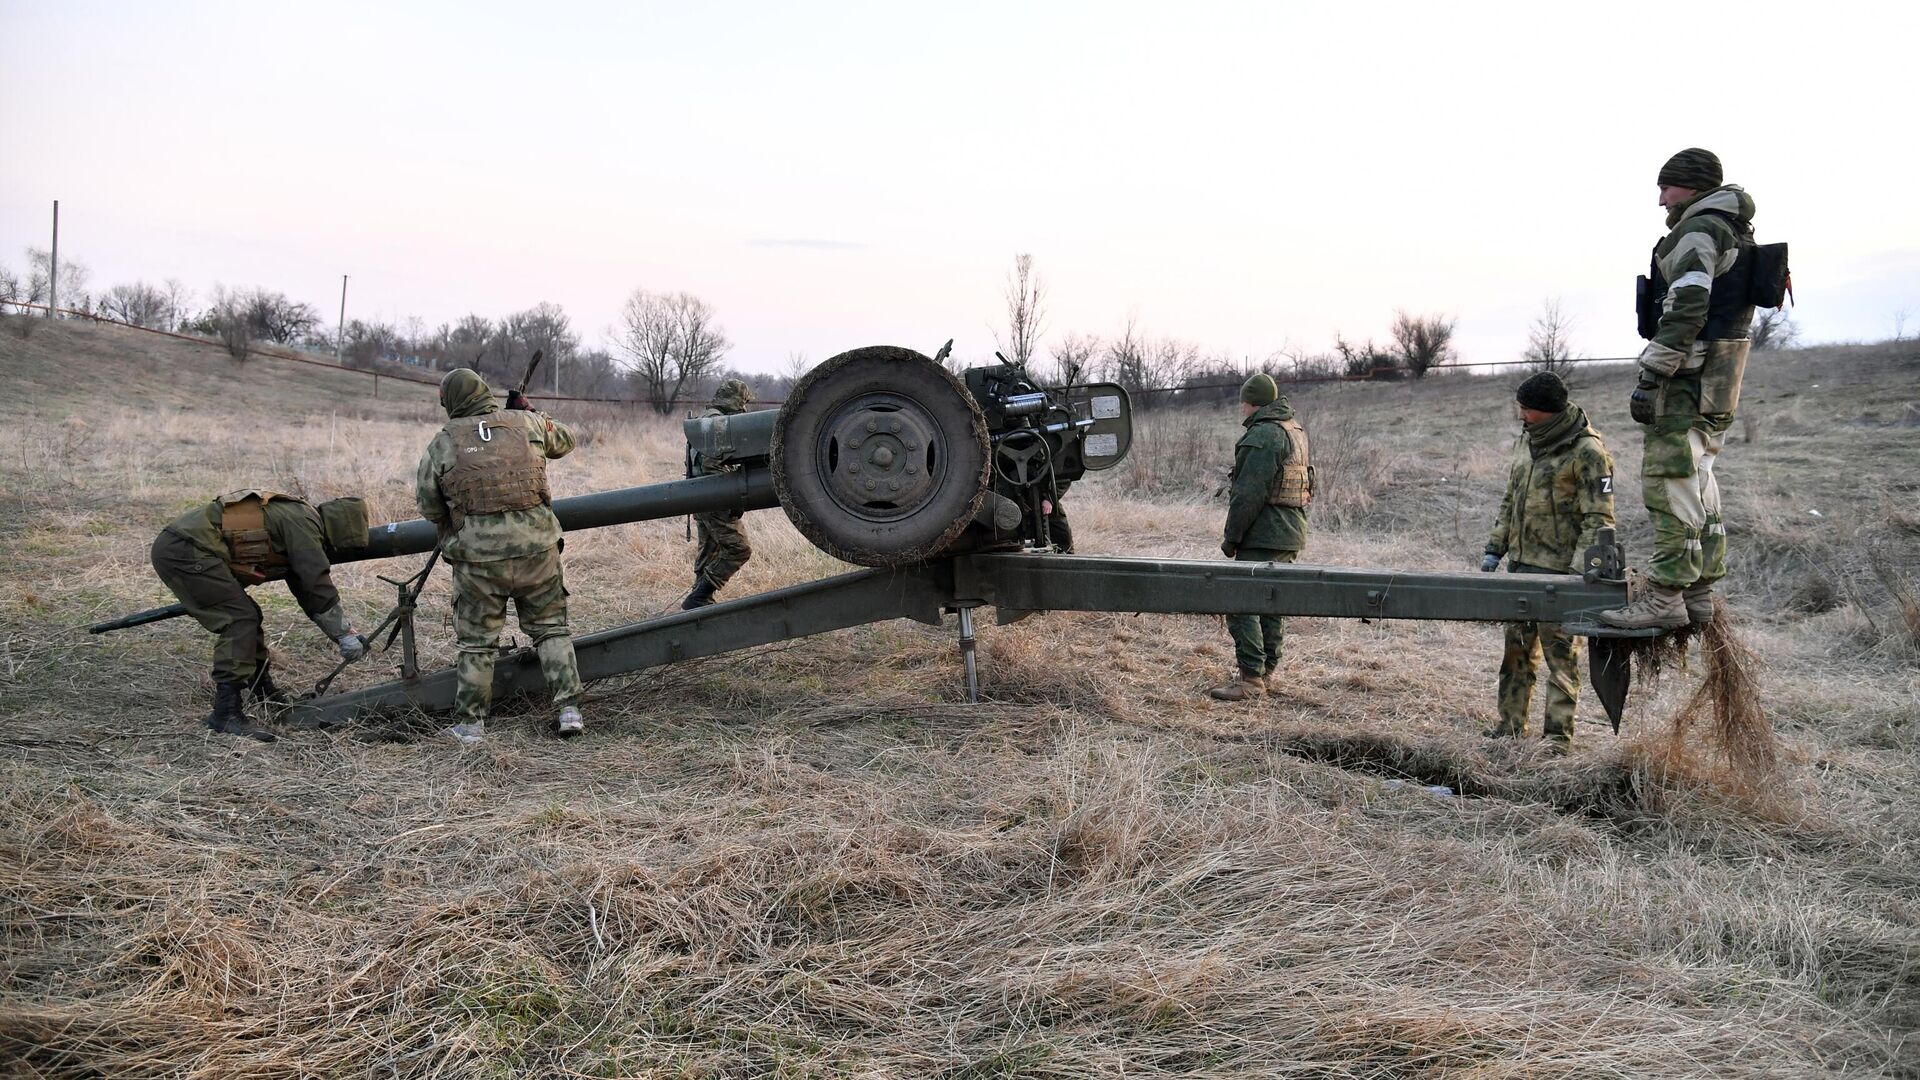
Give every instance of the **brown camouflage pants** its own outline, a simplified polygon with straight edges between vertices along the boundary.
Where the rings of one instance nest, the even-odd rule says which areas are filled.
[[[556,546],[536,555],[477,563],[453,562],[453,600],[455,633],[459,651],[454,712],[459,723],[485,720],[492,701],[495,660],[509,600],[514,603],[520,628],[532,640],[545,682],[556,707],[574,704],[582,692],[567,616],[567,598],[560,555]]]
[[[155,572],[193,618],[217,637],[214,649],[212,676],[216,682],[245,682],[252,679],[268,655],[262,624],[262,611],[221,559],[209,555],[178,534],[163,530],[152,546],[150,558]]]
[[[751,548],[740,511],[694,515],[698,530],[699,545],[694,566],[696,577],[708,580],[717,591],[751,559]]]
[[[1560,623],[1506,623],[1504,652],[1499,672],[1499,734],[1522,737],[1526,734],[1540,655],[1544,648],[1548,669],[1543,736],[1571,744],[1580,679],[1579,667],[1580,639],[1565,633]]]

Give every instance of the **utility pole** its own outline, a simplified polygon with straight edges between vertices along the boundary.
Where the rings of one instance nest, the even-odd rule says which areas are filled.
[[[336,336],[335,360],[337,364],[341,362],[342,347],[344,330],[344,310],[346,299],[348,276],[343,274],[339,319]]]
[[[49,276],[48,287],[49,291],[47,317],[54,318],[57,307],[58,243],[58,200],[53,200],[52,239],[49,263]]]

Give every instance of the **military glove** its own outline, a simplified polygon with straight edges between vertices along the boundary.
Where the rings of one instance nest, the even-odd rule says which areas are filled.
[[[1643,370],[1630,397],[1630,415],[1635,422],[1645,425],[1653,422],[1655,418],[1655,403],[1653,395],[1660,385],[1660,380],[1652,374]]]
[[[340,637],[337,641],[340,654],[344,660],[351,662],[356,661],[365,655],[369,647],[369,642],[365,635],[350,633]]]
[[[508,392],[506,403],[506,408],[510,410],[533,411],[533,407],[529,399],[519,389],[513,389]]]
[[[1488,553],[1483,555],[1480,567],[1482,572],[1494,572],[1497,568],[1501,560],[1502,556],[1496,554]]]
[[[1238,545],[1230,541],[1222,541],[1221,550],[1226,556],[1231,559],[1237,556]]]

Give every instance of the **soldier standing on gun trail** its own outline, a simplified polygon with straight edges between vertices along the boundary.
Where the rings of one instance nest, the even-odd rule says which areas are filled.
[[[1714,583],[1726,574],[1726,535],[1714,467],[1737,405],[1754,313],[1743,274],[1730,274],[1753,243],[1754,200],[1738,185],[1724,185],[1720,159],[1706,150],[1691,147],[1674,155],[1658,172],[1659,205],[1667,210],[1668,234],[1654,249],[1649,291],[1643,298],[1642,333],[1650,338],[1639,358],[1639,377],[1629,403],[1633,419],[1644,426],[1643,497],[1654,529],[1654,551],[1647,570],[1648,587],[1622,608],[1601,613],[1602,622],[1622,628],[1673,628],[1712,620]]]
[[[1265,373],[1255,373],[1241,387],[1245,433],[1237,442],[1230,484],[1230,499],[1221,550],[1230,558],[1240,561],[1292,563],[1307,540],[1307,510],[1316,489],[1307,436],[1288,400],[1279,394],[1275,381]],[[1269,682],[1281,658],[1285,622],[1278,616],[1228,615],[1227,626],[1234,643],[1237,669],[1234,678],[1209,690],[1210,697],[1226,701],[1245,701],[1260,693],[1279,693]]]
[[[585,730],[578,706],[581,685],[569,629],[561,558],[562,528],[551,510],[545,461],[567,455],[576,445],[570,430],[538,412],[515,390],[502,412],[483,378],[471,369],[449,371],[440,384],[440,402],[450,419],[428,446],[417,468],[416,499],[419,512],[438,527],[444,556],[452,567],[454,620],[458,651],[455,723],[446,733],[468,746],[480,742],[491,704],[495,658],[509,599],[515,604],[521,629],[533,640],[541,671],[558,712],[555,727],[560,736],[577,736]]]
[[[751,547],[744,527],[742,510],[725,510],[695,515],[699,541],[694,567],[696,581],[680,605],[683,611],[714,604],[714,594],[751,559]],[[738,415],[753,401],[751,389],[741,379],[729,378],[718,384],[704,417]],[[702,460],[700,468],[708,475],[730,471],[738,467],[727,463]]]
[[[217,637],[212,673],[216,688],[213,710],[204,722],[215,731],[274,742],[272,733],[248,725],[242,693],[251,693],[256,704],[286,705],[289,701],[272,679],[260,608],[246,590],[249,586],[282,579],[302,609],[350,662],[364,656],[368,642],[350,627],[329,571],[336,552],[366,546],[367,516],[364,502],[357,498],[334,499],[315,507],[300,498],[258,488],[227,493],[167,524],[150,548],[155,572],[191,616]]]
[[[1581,407],[1569,404],[1567,387],[1557,374],[1543,371],[1522,382],[1515,393],[1523,429],[1511,464],[1507,488],[1487,542],[1480,569],[1492,573],[1505,556],[1510,573],[1573,574],[1584,551],[1596,542],[1598,529],[1614,526],[1612,459]],[[1549,673],[1543,734],[1558,752],[1570,750],[1579,688],[1579,639],[1566,633],[1560,623],[1506,623],[1505,648],[1499,672],[1499,725],[1485,734],[1490,737],[1523,737],[1526,731],[1539,659],[1543,644]]]

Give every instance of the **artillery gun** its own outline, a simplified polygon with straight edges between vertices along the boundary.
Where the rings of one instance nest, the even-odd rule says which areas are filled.
[[[972,369],[960,377],[911,349],[877,345],[845,352],[814,368],[795,385],[781,409],[686,420],[689,455],[735,466],[730,472],[556,500],[552,507],[567,532],[692,513],[781,508],[804,536],[827,553],[864,569],[575,637],[580,676],[587,681],[860,625],[905,618],[937,626],[956,615],[969,700],[978,700],[974,610],[994,606],[1002,626],[1039,611],[1296,615],[1346,618],[1559,622],[1589,639],[1591,684],[1617,731],[1630,682],[1629,639],[1657,635],[1599,625],[1597,612],[1625,603],[1624,554],[1609,529],[1587,553],[1581,575],[1487,575],[1476,572],[1415,572],[1306,565],[1072,555],[1053,552],[1046,503],[1057,504],[1065,484],[1122,462],[1131,444],[1133,411],[1126,391],[1114,383],[1042,388],[1015,363]],[[398,681],[308,700],[305,721],[330,724],[389,707],[447,710],[455,692],[453,670],[420,674],[409,649]],[[432,523],[416,520],[373,527],[367,547],[342,559],[386,558],[429,551],[436,541]],[[544,684],[530,648],[503,654],[495,668],[495,693],[535,692]]]

